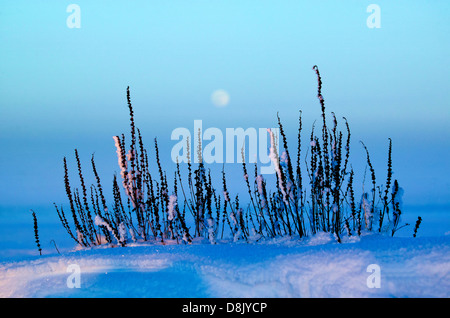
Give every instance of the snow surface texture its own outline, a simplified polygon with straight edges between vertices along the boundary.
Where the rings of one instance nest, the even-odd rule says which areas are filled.
[[[31,258],[25,260],[5,261],[0,263],[0,297],[215,297],[379,297],[434,297],[445,298],[450,296],[450,236],[406,238],[393,238],[376,235],[347,238],[341,245],[329,234],[322,233],[307,239],[286,238],[256,243],[238,243],[220,242],[212,246],[207,240],[196,241],[191,245],[136,244],[123,248],[113,248],[99,247]],[[373,274],[368,268],[372,263],[378,265],[380,270],[380,288],[370,288],[368,284]],[[72,281],[71,263],[80,268],[79,288],[69,288],[68,281]]]

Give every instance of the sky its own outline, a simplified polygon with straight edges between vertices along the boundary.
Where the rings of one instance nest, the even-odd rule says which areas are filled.
[[[0,206],[17,206],[26,208],[57,203],[67,204],[64,189],[62,160],[66,155],[74,180],[76,176],[74,149],[78,150],[87,175],[90,171],[90,158],[94,152],[100,175],[108,188],[114,173],[119,171],[112,136],[130,133],[125,88],[130,87],[136,120],[148,149],[152,149],[153,139],[157,136],[164,167],[169,170],[175,165],[170,159],[171,148],[177,143],[170,137],[174,128],[185,127],[194,134],[194,120],[202,120],[203,128],[259,128],[276,127],[278,112],[294,149],[296,145],[298,114],[301,109],[306,141],[315,120],[320,120],[320,107],[317,97],[317,80],[311,67],[318,65],[322,76],[324,97],[328,113],[335,112],[341,126],[346,116],[352,130],[352,161],[360,177],[365,165],[365,153],[359,141],[363,140],[369,149],[380,179],[385,178],[388,138],[392,138],[394,174],[405,191],[404,202],[411,205],[450,205],[450,108],[449,95],[450,3],[446,1],[250,1],[53,1],[3,1],[0,5],[0,189]],[[70,28],[66,20],[73,12],[66,8],[75,3],[80,9],[80,28]],[[380,10],[380,28],[368,28],[367,20],[373,12],[366,9],[376,3]],[[217,89],[228,93],[225,105],[218,107],[210,97]]]

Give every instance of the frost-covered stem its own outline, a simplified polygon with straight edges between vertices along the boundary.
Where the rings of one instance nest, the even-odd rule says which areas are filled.
[[[113,236],[116,240],[119,245],[123,247],[124,246],[127,244],[121,239],[119,231],[114,227],[110,224],[110,222],[101,216],[100,215],[96,215],[95,220],[95,224],[98,226],[104,226]],[[119,223],[122,224],[123,226],[123,223]]]
[[[90,189],[91,191],[91,201],[94,215],[101,215],[101,209],[99,203],[99,196],[97,191],[94,185],[91,185]],[[105,236],[105,239],[109,242],[111,242],[111,240],[108,230],[107,232],[104,228],[100,228]],[[96,235],[96,244],[99,245],[101,244],[100,235]]]
[[[118,163],[121,171],[120,173],[123,180],[123,186],[128,197],[132,195],[132,191],[130,188],[129,180],[129,176],[126,157],[124,148],[119,136],[113,136],[114,142],[115,140],[115,145],[118,158]]]
[[[177,216],[176,210],[177,202],[177,196],[175,195],[170,195],[167,207],[167,215],[168,225],[168,229],[171,234],[171,239],[175,238],[173,225]]]

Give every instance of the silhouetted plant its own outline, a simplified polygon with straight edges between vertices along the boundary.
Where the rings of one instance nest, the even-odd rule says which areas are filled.
[[[321,111],[321,129],[317,136],[314,123],[311,130],[309,148],[304,160],[307,178],[303,177],[302,160],[302,112],[298,113],[297,156],[292,156],[288,146],[288,138],[280,117],[277,112],[278,127],[281,137],[278,141],[273,131],[268,129],[270,140],[270,158],[275,170],[275,188],[270,189],[255,163],[252,181],[245,158],[245,147],[241,151],[243,175],[248,197],[248,205],[242,203],[238,193],[232,200],[227,185],[225,166],[222,170],[222,192],[216,192],[210,171],[205,166],[202,156],[201,131],[197,132],[196,167],[191,161],[190,141],[187,137],[187,177],[183,178],[178,159],[172,185],[169,185],[166,173],[162,166],[157,139],[154,140],[156,179],[150,172],[149,156],[144,144],[140,130],[136,127],[129,86],[126,95],[130,121],[130,144],[127,149],[124,134],[113,137],[116,149],[120,175],[114,175],[112,185],[113,201],[111,205],[107,204],[99,175],[92,154],[91,163],[96,183],[90,186],[90,203],[78,151],[74,150],[81,189],[71,187],[66,158],[63,159],[65,188],[74,225],[69,224],[62,206],[55,206],[59,219],[71,238],[83,247],[106,243],[125,247],[131,238],[133,242],[155,240],[163,243],[167,240],[190,243],[196,238],[205,237],[214,245],[218,238],[223,239],[226,228],[234,240],[248,241],[255,239],[289,236],[303,237],[321,232],[333,233],[339,243],[344,235],[360,235],[365,231],[375,231],[374,226],[378,225],[378,232],[388,232],[392,235],[400,228],[401,202],[402,191],[395,179],[391,190],[392,176],[392,139],[389,143],[386,184],[382,187],[378,186],[374,168],[367,147],[361,142],[366,152],[366,161],[371,175],[371,188],[370,195],[363,190],[360,203],[355,202],[355,173],[350,164],[350,126],[344,116],[345,129],[341,132],[337,116],[332,112],[332,125],[328,125],[325,101],[322,92],[322,79],[318,67],[314,66],[318,88],[317,95]],[[192,236],[185,211],[190,211],[193,222]],[[278,153],[278,142],[283,149]],[[414,234],[420,224],[418,219]]]
[[[42,255],[42,251],[39,238],[38,228],[38,224],[36,215],[34,211],[32,210],[31,210],[32,212],[34,227],[35,241],[40,255]]]
[[[422,221],[422,219],[419,215],[418,218],[416,222],[414,230],[413,237],[416,237],[417,233],[417,232]]]

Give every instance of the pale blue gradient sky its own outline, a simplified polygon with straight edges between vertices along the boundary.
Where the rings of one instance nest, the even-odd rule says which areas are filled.
[[[354,145],[351,159],[355,167],[364,167],[364,153],[357,141],[364,140],[370,151],[381,180],[386,176],[384,171],[388,136],[394,139],[394,173],[405,189],[405,204],[450,204],[450,141],[449,65],[450,3],[446,1],[212,1],[4,1],[0,5],[0,164],[0,205],[22,205],[65,203],[63,180],[62,157],[67,156],[74,173],[73,149],[77,147],[88,174],[91,154],[95,151],[100,173],[108,190],[117,162],[112,136],[129,130],[125,95],[126,87],[130,85],[137,122],[150,149],[154,136],[158,137],[163,158],[168,160],[173,142],[169,133],[178,126],[193,129],[193,120],[202,119],[204,127],[274,127],[278,110],[291,140],[291,147],[295,147],[298,109],[302,109],[304,117],[304,139],[308,138],[313,121],[320,118],[320,108],[316,98],[316,78],[311,66],[318,64],[324,83],[323,92],[328,110],[347,118],[352,128]],[[374,2],[381,7],[381,29],[368,29],[366,7]],[[66,8],[72,2],[81,7],[81,29],[68,29]],[[210,99],[211,92],[219,88],[227,90],[232,98],[230,104],[222,109],[214,107]],[[164,162],[168,169],[172,162]]]

